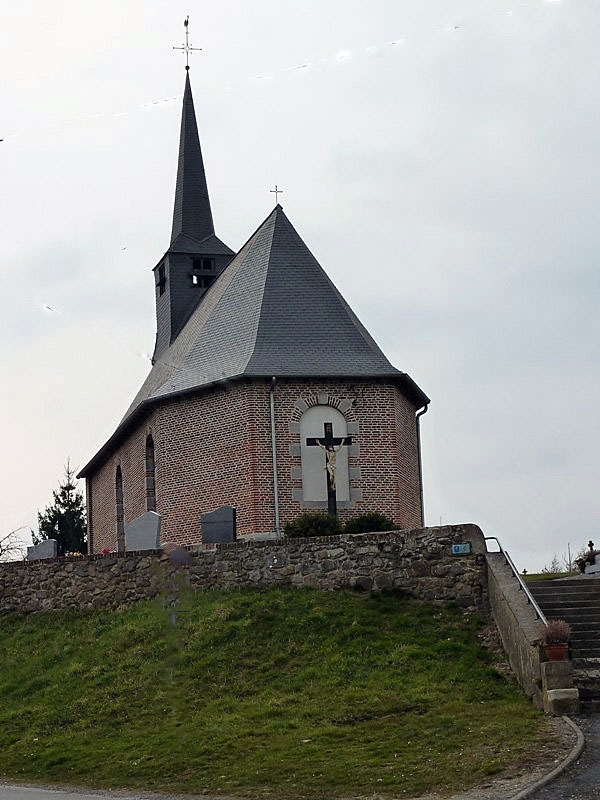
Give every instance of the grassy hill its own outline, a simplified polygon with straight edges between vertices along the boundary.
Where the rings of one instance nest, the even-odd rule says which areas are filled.
[[[448,790],[472,785],[521,758],[541,733],[541,717],[519,691],[491,666],[489,655],[478,644],[476,633],[481,621],[457,610],[412,603],[399,596],[281,589],[264,592],[221,592],[181,596],[176,605],[150,601],[122,611],[0,617],[0,775],[12,779],[201,793],[210,792],[257,797],[329,797],[370,794],[408,796],[430,789]]]

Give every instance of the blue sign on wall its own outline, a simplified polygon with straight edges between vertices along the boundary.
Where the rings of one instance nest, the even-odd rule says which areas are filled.
[[[452,555],[463,555],[471,553],[471,543],[461,543],[452,545]]]

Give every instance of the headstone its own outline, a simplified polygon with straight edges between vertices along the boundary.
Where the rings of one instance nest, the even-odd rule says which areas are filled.
[[[157,550],[159,547],[160,538],[161,518],[160,514],[149,510],[125,526],[125,551]]]
[[[592,575],[600,573],[600,564],[586,564],[585,569],[585,574]]]
[[[27,561],[34,561],[57,558],[58,552],[57,540],[53,539],[47,539],[36,545],[27,547]]]
[[[201,524],[202,540],[203,544],[226,543],[236,541],[237,536],[236,529],[236,509],[230,506],[226,506],[217,509],[212,512],[208,512],[201,515]]]
[[[183,547],[173,542],[161,543],[161,552],[164,556],[168,557],[171,562],[179,566],[188,565],[191,561],[191,557],[189,552]]]

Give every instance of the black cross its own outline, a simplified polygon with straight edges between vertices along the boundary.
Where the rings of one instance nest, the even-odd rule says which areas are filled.
[[[270,193],[275,193],[276,195],[276,206],[278,203],[278,194],[283,193],[284,193],[284,190],[279,189],[277,184],[275,184],[275,188],[272,190],[270,190]]]
[[[327,452],[326,455],[326,463],[325,467],[326,471],[328,506],[328,513],[335,515],[337,514],[336,485],[332,480],[330,472],[328,468],[329,462],[329,457],[327,453],[333,453],[336,445],[345,446],[353,444],[350,436],[342,437],[333,437],[333,424],[330,422],[324,422],[324,438],[318,438],[311,437],[306,440],[307,446],[319,446],[324,447]]]

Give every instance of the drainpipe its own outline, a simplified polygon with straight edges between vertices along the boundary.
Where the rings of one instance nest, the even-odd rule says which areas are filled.
[[[416,428],[418,457],[418,464],[420,487],[421,520],[421,526],[425,528],[424,500],[423,483],[422,461],[421,446],[420,423],[420,417],[426,413],[428,409],[428,403],[416,414]]]
[[[276,378],[274,375],[271,380],[270,395],[270,415],[271,429],[272,451],[273,478],[274,484],[275,527],[277,536],[281,535],[280,528],[279,501],[277,464],[276,443],[275,414],[275,400]]]

